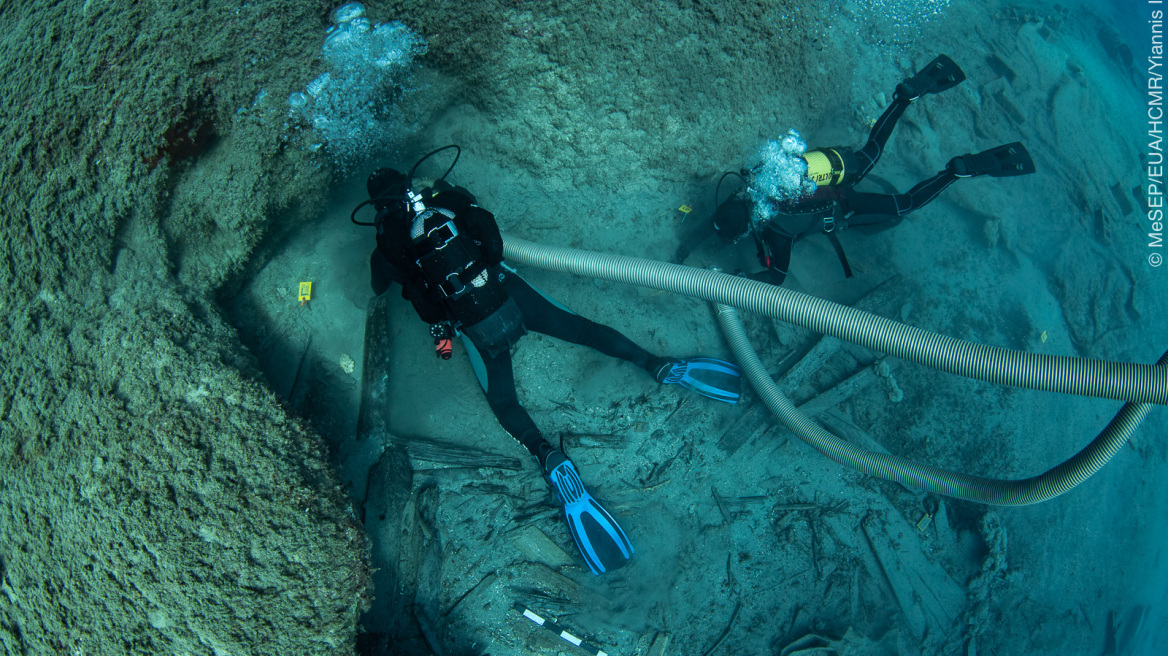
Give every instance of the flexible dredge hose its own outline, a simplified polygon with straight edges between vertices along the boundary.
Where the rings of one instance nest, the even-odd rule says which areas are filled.
[[[861,472],[939,494],[993,505],[1029,505],[1063,494],[1096,473],[1125,444],[1153,404],[1168,405],[1168,352],[1154,365],[1116,362],[1021,352],[954,339],[780,287],[722,273],[656,261],[537,244],[504,235],[504,255],[511,262],[561,272],[678,293],[716,303],[720,325],[749,383],[772,412],[799,438],[834,461]],[[780,391],[749,342],[734,307],[798,325],[885,353],[952,373],[989,382],[1039,390],[1118,400],[1127,402],[1106,428],[1078,454],[1040,475],[1022,480],[996,480],[947,471],[894,456],[866,451],[826,431],[802,413]]]

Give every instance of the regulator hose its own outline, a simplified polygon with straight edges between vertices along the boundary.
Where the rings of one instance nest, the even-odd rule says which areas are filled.
[[[504,256],[514,263],[679,293],[717,303],[719,323],[749,382],[769,409],[803,441],[833,460],[860,472],[947,496],[994,505],[1029,505],[1063,494],[1096,473],[1125,444],[1153,404],[1165,405],[1168,387],[1168,351],[1155,366],[1026,353],[946,337],[794,291],[721,273],[638,258],[541,245],[504,235]],[[879,351],[953,373],[999,384],[1127,401],[1116,416],[1091,443],[1070,459],[1038,476],[1016,481],[1004,481],[951,472],[895,456],[866,451],[826,431],[798,410],[781,392],[750,345],[735,307],[792,323]]]
[[[561,272],[668,291],[754,312],[836,337],[881,352],[955,374],[1004,385],[1138,403],[1168,404],[1168,368],[1144,364],[1115,362],[1065,356],[1027,353],[948,337],[785,288],[722,273],[651,260],[537,244],[504,235],[504,257],[511,262]]]

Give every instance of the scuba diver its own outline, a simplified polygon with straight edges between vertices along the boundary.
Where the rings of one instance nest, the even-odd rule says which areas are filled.
[[[897,121],[912,102],[922,96],[944,92],[965,80],[965,74],[947,55],[940,55],[914,76],[896,86],[892,103],[874,123],[867,142],[859,151],[843,147],[820,148],[809,151],[793,129],[783,140],[770,142],[763,148],[763,161],[751,169],[723,174],[714,193],[716,210],[710,225],[683,241],[675,260],[682,263],[692,250],[716,232],[725,244],[734,243],[749,232],[756,242],[759,261],[766,269],[749,277],[776,285],[782,284],[788,272],[793,244],[807,235],[825,233],[840,260],[847,278],[852,274],[836,232],[848,227],[869,226],[880,229],[894,226],[907,214],[924,206],[959,178],[982,176],[1001,177],[1025,175],[1036,172],[1032,158],[1021,143],[1010,143],[976,154],[967,154],[950,159],[945,169],[904,193],[879,194],[854,191],[856,186],[877,163]],[[717,202],[721,184],[728,175],[737,175],[746,184],[721,204]]]
[[[545,438],[517,398],[510,351],[528,329],[588,347],[639,366],[663,384],[674,383],[721,402],[737,403],[740,392],[739,370],[734,364],[710,358],[679,359],[652,355],[615,330],[575,314],[529,285],[503,262],[503,241],[493,214],[479,206],[471,192],[444,182],[461,152],[440,179],[425,189],[414,190],[413,182],[418,165],[436,153],[458,146],[447,146],[427,154],[406,174],[385,167],[369,175],[367,187],[370,198],[353,210],[352,222],[376,227],[376,247],[370,259],[374,294],[383,294],[393,281],[402,284],[402,297],[410,301],[421,319],[430,325],[439,357],[449,358],[451,335],[460,334],[489,404],[502,427],[536,457],[556,497],[580,553],[594,575],[623,566],[633,553],[633,546],[617,522],[587,491],[573,462]],[[357,222],[356,212],[368,204],[377,210],[375,222]]]

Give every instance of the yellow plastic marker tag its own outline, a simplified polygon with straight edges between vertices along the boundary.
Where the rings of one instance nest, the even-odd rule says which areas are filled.
[[[923,532],[929,527],[933,519],[933,515],[929,513],[925,513],[920,519],[916,525],[918,529]]]
[[[688,205],[683,205],[678,208],[678,210],[685,214],[692,212],[692,207]]]
[[[311,296],[312,282],[299,282],[299,300],[301,305],[311,300]]]

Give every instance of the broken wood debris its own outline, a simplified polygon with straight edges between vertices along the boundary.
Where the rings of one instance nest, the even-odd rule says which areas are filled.
[[[778,504],[772,509],[777,512],[780,511],[789,511],[812,510],[817,509],[819,506],[813,503],[796,503],[792,504]]]
[[[742,446],[763,435],[773,427],[769,412],[759,404],[754,403],[720,436],[716,445],[728,456],[734,455]]]
[[[814,372],[820,371],[824,366],[829,358],[839,350],[843,342],[837,338],[825,335],[816,343],[806,355],[793,365],[781,382],[782,391],[789,396],[798,390]]]
[[[520,530],[528,526],[559,514],[559,509],[545,504],[540,504],[537,506],[529,506],[521,509],[514,515],[512,519],[518,526],[508,531],[508,535],[512,533]]]
[[[412,459],[454,466],[473,468],[489,468],[516,471],[522,469],[519,459],[435,438],[414,436],[409,438],[401,437],[392,437],[389,446],[406,449]]]
[[[669,483],[673,479],[665,479],[665,480],[648,487],[644,487],[638,488],[640,492],[646,492],[654,490],[663,486]],[[633,485],[628,487],[634,487]]]
[[[444,618],[450,615],[461,603],[465,599],[477,590],[487,590],[497,579],[497,575],[493,573],[488,573],[474,585],[456,599],[442,614]]]
[[[534,588],[519,588],[512,586],[511,589],[526,598],[537,599],[544,605],[548,606],[563,607],[574,605],[576,601],[568,598],[559,596]]]
[[[666,656],[667,651],[671,638],[671,634],[658,631],[654,636],[650,647],[647,656]]]
[[[823,514],[828,514],[835,513],[846,508],[851,503],[847,500],[842,500],[830,506],[824,506],[816,502],[808,503],[796,503],[776,504],[772,509],[773,513],[792,511],[803,511],[818,510]]]
[[[566,441],[570,444],[585,448],[590,447],[611,448],[616,441],[625,441],[625,435],[609,433],[594,433],[588,432],[578,433],[570,432],[561,434],[561,442]]]
[[[702,656],[708,656],[711,654],[723,643],[730,633],[739,614],[741,606],[741,601],[737,602],[729,622],[722,633],[712,646],[703,652]]]
[[[529,561],[517,563],[509,569],[514,580],[523,582],[523,586],[515,585],[508,586],[522,598],[539,601],[542,606],[556,606],[566,608],[577,607],[581,602],[581,589],[579,584],[543,563]]]
[[[731,566],[732,558],[732,554],[728,552],[726,563],[726,573],[727,587],[732,590],[737,586],[737,582],[732,572]]]
[[[661,421],[661,425],[668,423],[671,418],[684,406],[689,399],[689,396],[683,396],[679,398],[679,399],[677,404],[673,410]]]
[[[806,574],[811,571],[811,568],[806,568],[786,578],[780,585],[785,585]]]
[[[795,517],[795,512],[793,511],[788,512],[778,519],[774,521],[772,528],[776,536],[783,540],[786,532]]]
[[[722,499],[714,486],[711,486],[711,491],[720,513],[723,519],[723,524],[724,524],[730,521],[730,517],[727,512],[722,502]]]
[[[642,486],[647,486],[656,487],[658,483],[657,479],[661,477],[678,458],[684,454],[692,452],[693,446],[692,442],[687,441],[683,445],[675,454],[665,461],[654,465],[649,474],[642,480]]]
[[[781,389],[788,395],[793,394],[815,372],[819,371],[834,354],[846,346],[845,342],[837,338],[825,335],[797,362],[793,365],[780,382]],[[888,307],[903,300],[907,294],[907,286],[902,276],[896,275],[881,283],[868,292],[851,307],[874,314],[886,313]]]
[[[831,388],[798,405],[798,409],[809,417],[814,417],[838,405],[877,380],[878,376],[873,366],[863,366],[861,369]],[[878,363],[884,361],[878,359]]]
[[[833,433],[866,450],[876,453],[889,454],[888,450],[879,442],[862,429],[854,425],[850,420],[837,410],[833,409],[820,414],[817,418],[823,426]]]
[[[880,522],[870,513],[861,521],[860,528],[876,566],[875,570],[888,587],[907,621],[909,628],[919,640],[929,636],[944,636],[951,630],[966,601],[965,592],[941,566],[931,561],[922,551],[919,540],[906,537],[914,534],[909,523],[896,513],[885,515]],[[905,535],[900,541],[892,541],[891,535]],[[889,522],[894,522],[893,526],[885,526]]]
[[[813,568],[817,579],[822,579],[822,571],[820,567],[818,552],[818,539],[814,520],[810,515],[806,515],[805,517],[810,533],[810,554]]]
[[[521,529],[508,533],[519,552],[529,561],[541,563],[553,568],[557,568],[573,564],[573,559],[540,529],[532,525],[528,524]]]
[[[727,497],[720,495],[717,491],[715,486],[711,486],[712,495],[723,518],[723,523],[729,522],[747,511],[735,510],[732,506],[736,505],[740,507],[750,502],[764,501],[769,499],[770,497],[763,495],[759,495],[736,497]]]

